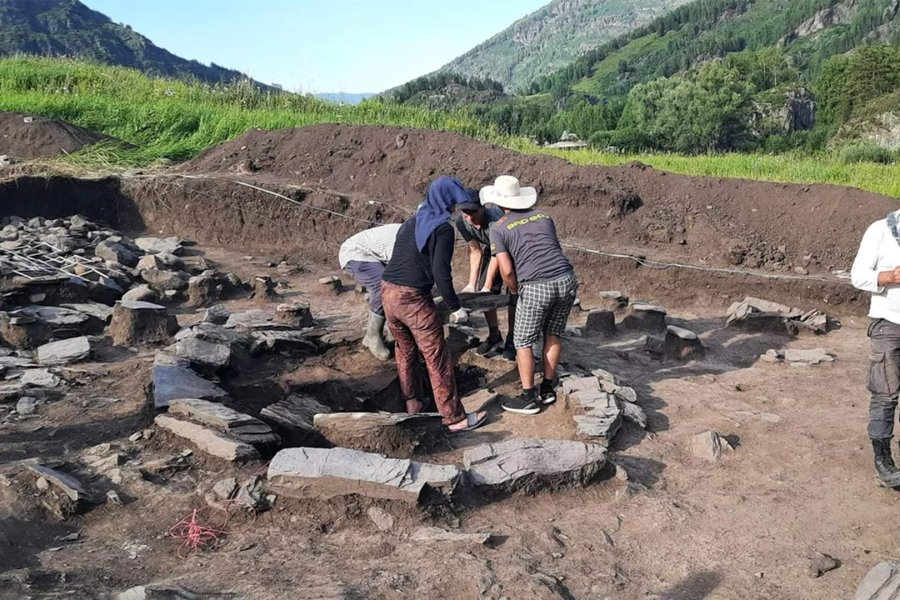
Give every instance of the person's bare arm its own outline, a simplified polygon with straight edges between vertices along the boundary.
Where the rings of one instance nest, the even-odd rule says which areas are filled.
[[[890,271],[878,272],[878,286],[900,285],[900,266]]]
[[[517,279],[510,253],[502,252],[495,256],[502,279],[510,294],[518,294],[518,286]]]
[[[467,288],[471,288],[473,291],[477,283],[483,253],[481,245],[476,240],[472,239],[467,242],[469,253],[469,276]]]
[[[484,284],[480,292],[487,292],[491,291],[495,279],[499,271],[499,263],[496,257],[491,257],[487,270]]]

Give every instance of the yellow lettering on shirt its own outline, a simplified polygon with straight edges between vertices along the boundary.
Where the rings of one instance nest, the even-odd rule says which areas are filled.
[[[510,231],[519,226],[523,225],[543,219],[550,219],[549,215],[542,213],[538,213],[529,217],[513,221],[506,225],[506,229]]]

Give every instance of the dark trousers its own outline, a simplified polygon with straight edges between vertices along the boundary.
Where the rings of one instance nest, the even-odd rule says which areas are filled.
[[[868,431],[870,439],[884,439],[892,437],[900,387],[900,325],[883,319],[871,320],[868,331],[871,342],[870,364],[867,376],[867,388],[871,394]]]
[[[445,343],[443,325],[433,300],[427,292],[383,281],[381,286],[385,313],[388,326],[395,339],[395,357],[401,393],[405,402],[420,400],[421,388],[418,364],[419,352],[423,356],[431,385],[437,410],[442,415],[444,423],[449,425],[461,421],[465,416],[464,408],[459,399],[451,357]]]
[[[368,293],[370,309],[373,313],[384,315],[381,290],[382,276],[385,268],[382,263],[373,261],[350,261],[346,264],[345,269],[354,279],[358,283],[366,287]]]

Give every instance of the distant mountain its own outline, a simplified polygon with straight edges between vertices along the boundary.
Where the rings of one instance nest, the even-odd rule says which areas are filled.
[[[591,94],[608,98],[625,94],[633,85],[690,71],[702,62],[740,52],[776,48],[786,54],[790,64],[805,76],[815,75],[829,57],[847,52],[864,45],[879,42],[900,43],[900,0],[697,0],[665,15],[644,26],[594,49],[551,76],[535,82],[532,91],[548,92],[566,86],[578,93]]]
[[[84,58],[107,64],[134,68],[151,75],[181,78],[192,77],[208,83],[220,83],[249,78],[241,72],[212,64],[208,66],[197,61],[184,59],[154,45],[150,40],[133,30],[130,26],[117,24],[101,13],[93,10],[77,0],[0,0],[0,55],[27,54],[46,56],[62,56]],[[266,85],[254,82],[260,89],[272,89]]]
[[[517,21],[513,25],[440,68],[436,73],[454,73],[469,77],[483,79],[488,78],[502,83],[508,92],[520,91],[537,78],[551,73],[566,65],[587,51],[644,24],[691,0],[554,0],[537,11]]]
[[[366,99],[377,95],[373,93],[349,93],[339,92],[337,93],[320,93],[314,94],[315,97],[326,101],[343,104],[355,105],[360,103]]]

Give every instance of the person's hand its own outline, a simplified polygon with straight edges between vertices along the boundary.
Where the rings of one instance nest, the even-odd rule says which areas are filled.
[[[459,293],[465,294],[466,293],[474,293],[475,291],[475,285],[473,284],[467,284]]]
[[[892,270],[891,275],[891,283],[895,284],[896,285],[900,285],[900,267],[897,267]]]
[[[465,309],[461,308],[453,313],[452,312],[449,318],[451,324],[458,324],[465,323],[468,319],[468,314]]]

